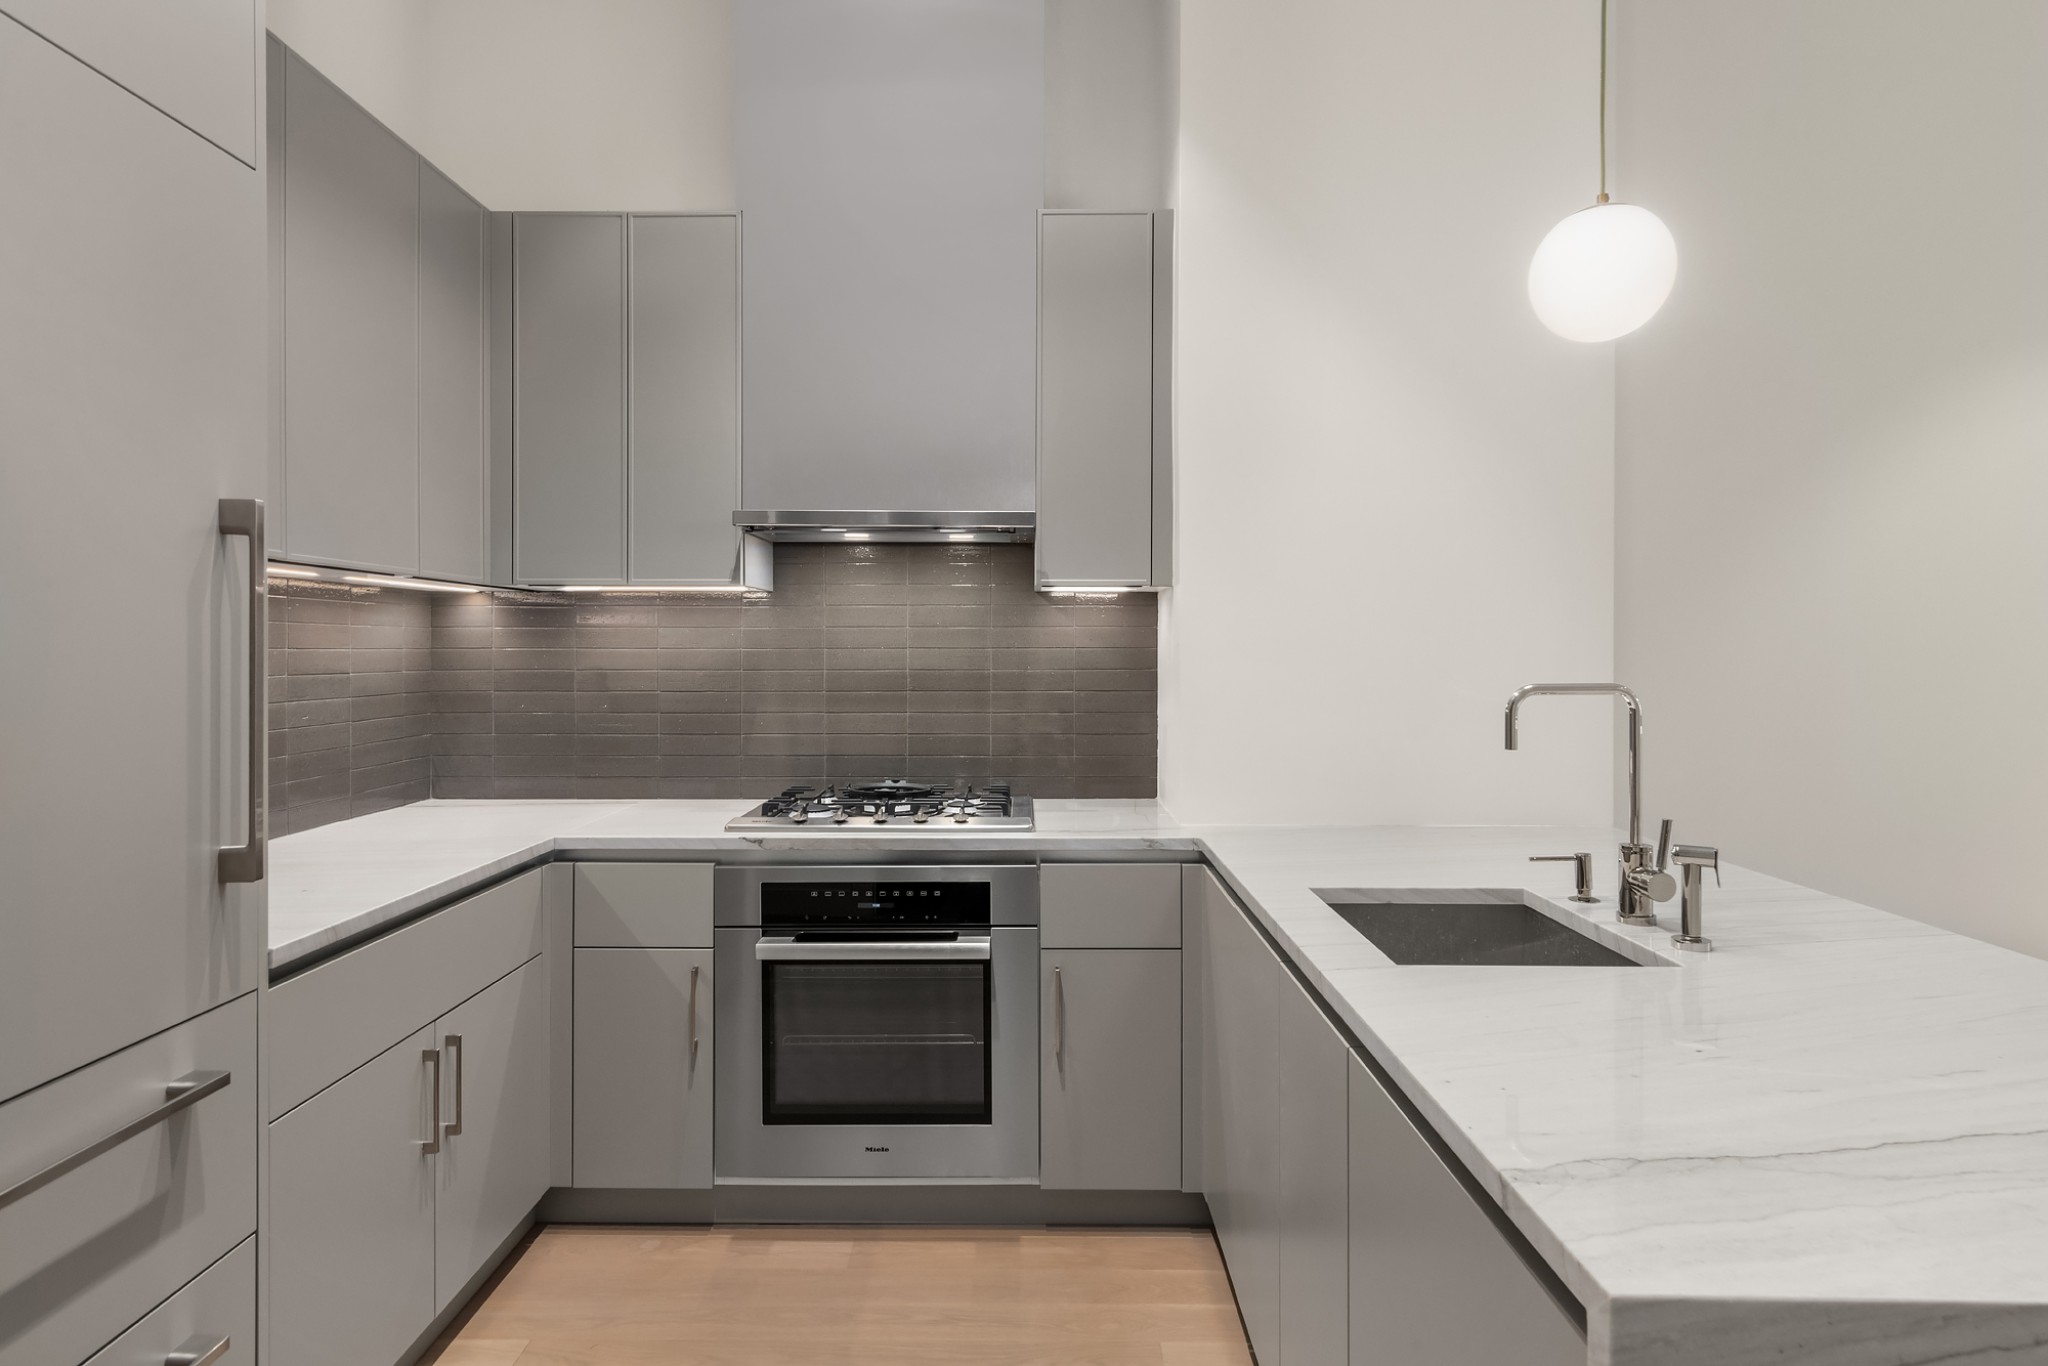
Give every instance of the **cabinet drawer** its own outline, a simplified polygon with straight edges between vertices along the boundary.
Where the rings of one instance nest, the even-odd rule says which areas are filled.
[[[540,870],[532,870],[432,914],[275,985],[270,992],[267,1031],[271,1118],[276,1118],[544,950]]]
[[[1163,864],[1048,864],[1040,870],[1042,948],[1179,948],[1181,943],[1181,865]]]
[[[256,1360],[255,1315],[255,1238],[245,1238],[238,1246],[88,1361],[85,1366],[156,1366],[181,1351],[202,1356],[225,1339],[228,1346],[211,1366],[253,1366]]]
[[[575,945],[581,947],[711,948],[712,944],[713,865],[705,863],[592,864],[578,865],[575,882]]]
[[[0,1366],[38,1366],[83,1361],[251,1234],[256,1223],[256,1001],[253,992],[0,1106],[0,1189],[7,1189],[164,1106],[169,1084],[196,1072],[226,1072],[228,1084],[0,1209]]]

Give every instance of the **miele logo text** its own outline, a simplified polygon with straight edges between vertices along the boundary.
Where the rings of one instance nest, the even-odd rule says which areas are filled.
[[[872,1153],[885,1153],[892,1150],[886,1146],[874,1146],[870,1145],[865,1147],[865,1151]]]

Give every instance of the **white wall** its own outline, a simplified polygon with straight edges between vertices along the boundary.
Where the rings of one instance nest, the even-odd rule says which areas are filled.
[[[1162,799],[1188,820],[1436,823],[1605,822],[1612,816],[1612,703],[1572,699],[1532,703],[1519,755],[1501,752],[1500,712],[1511,690],[1528,681],[1607,680],[1612,664],[1612,348],[1571,345],[1544,332],[1527,305],[1524,274],[1535,245],[1558,218],[1589,203],[1596,187],[1597,6],[1582,0],[1184,0],[1181,18],[1178,304],[1178,584],[1162,606]]]
[[[508,210],[717,210],[735,207],[731,151],[730,0],[269,0],[269,27],[489,207]]]
[[[1682,838],[1720,845],[1731,859],[2013,946],[2048,955],[2040,854],[2048,813],[2048,321],[2048,6],[2037,0],[1634,0],[1618,30],[1625,189],[1665,217],[1680,243],[1680,284],[1664,313],[1619,352],[1619,670],[1639,686],[1656,722],[1649,771],[1653,805],[1678,819]]]

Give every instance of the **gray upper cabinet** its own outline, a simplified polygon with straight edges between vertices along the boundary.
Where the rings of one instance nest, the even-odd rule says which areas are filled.
[[[488,213],[448,177],[422,160],[419,164],[420,202],[418,257],[418,477],[419,573],[466,582],[486,582],[486,429],[488,321]]]
[[[3,0],[0,10],[251,167],[256,164],[257,72],[262,34],[257,0],[90,0]]]
[[[519,214],[514,223],[515,325],[514,364],[515,578],[522,583],[622,583],[626,576],[626,238],[624,217],[605,214]]]
[[[1181,955],[1176,949],[1072,949],[1041,952],[1041,1184],[1047,1189],[1178,1190],[1181,1182]]]
[[[283,556],[321,563],[410,574],[419,568],[419,419],[416,336],[421,179],[417,154],[296,55],[285,51],[282,62],[285,107],[282,188],[284,228],[283,299]]]
[[[740,206],[746,217],[744,506],[767,509],[1030,510],[1034,437],[1035,231],[1043,194],[1044,14],[1043,0],[985,0],[947,5],[741,0],[735,11],[735,162]]]
[[[261,980],[264,888],[220,885],[214,851],[240,841],[245,732],[226,702],[243,696],[249,584],[242,543],[219,535],[217,499],[263,495],[264,246],[262,177],[43,39],[0,19],[0,182],[13,209],[0,215],[0,570],[16,585],[0,626],[0,774],[0,858],[8,873],[0,922],[0,1100],[62,1075],[252,989]],[[91,507],[96,540],[119,554],[82,555],[71,513]],[[119,602],[119,630],[92,628]]]
[[[1166,582],[1163,550],[1168,524],[1163,518],[1164,436],[1171,420],[1159,393],[1160,290],[1168,287],[1159,254],[1171,249],[1164,216],[1150,213],[1048,213],[1041,221],[1037,578],[1040,586],[1087,585],[1149,586]]]
[[[1465,1187],[1374,1074],[1354,1056],[1349,1065],[1349,1360],[1356,1363],[1400,1362],[1405,1366],[1467,1366],[1479,1362],[1513,1362],[1520,1366],[1585,1366],[1587,1341]]]
[[[630,219],[630,576],[634,582],[732,583],[739,575],[740,536],[731,519],[739,500],[740,416],[740,223],[735,215],[639,216]]]

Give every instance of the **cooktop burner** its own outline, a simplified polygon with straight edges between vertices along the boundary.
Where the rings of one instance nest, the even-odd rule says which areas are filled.
[[[825,787],[794,786],[727,823],[726,830],[743,830],[770,827],[853,828],[898,825],[936,830],[1032,830],[1032,800],[1014,796],[1008,783],[950,785],[895,779],[878,780]]]

